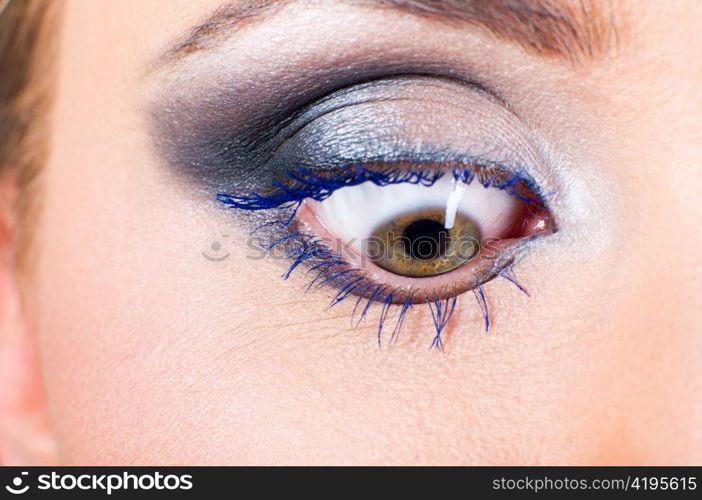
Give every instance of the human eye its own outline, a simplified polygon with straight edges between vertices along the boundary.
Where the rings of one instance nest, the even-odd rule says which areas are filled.
[[[428,307],[435,326],[431,347],[443,347],[442,334],[460,299],[466,294],[476,299],[488,330],[491,316],[484,286],[496,277],[504,278],[523,291],[514,274],[515,263],[537,247],[533,242],[556,231],[556,223],[548,202],[556,193],[545,174],[537,142],[521,121],[484,90],[447,78],[419,75],[402,75],[358,83],[332,92],[303,107],[268,139],[265,171],[276,172],[265,183],[252,186],[249,191],[216,193],[218,202],[239,212],[259,215],[254,230],[265,250],[289,258],[285,279],[297,272],[307,279],[307,290],[332,290],[330,306],[352,301],[351,318],[357,324],[377,308],[378,343],[386,332],[390,342],[396,340],[406,318],[416,306]]]

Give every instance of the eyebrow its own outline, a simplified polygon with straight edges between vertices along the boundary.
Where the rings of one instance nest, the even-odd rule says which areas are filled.
[[[398,10],[418,16],[454,23],[463,23],[484,28],[503,40],[519,45],[529,52],[544,57],[552,57],[582,63],[600,58],[618,46],[619,35],[611,0],[340,0],[356,5]],[[234,0],[217,9],[201,23],[192,28],[188,35],[165,54],[164,60],[178,60],[196,52],[216,47],[220,42],[238,30],[264,19],[292,3],[301,3],[310,0]]]

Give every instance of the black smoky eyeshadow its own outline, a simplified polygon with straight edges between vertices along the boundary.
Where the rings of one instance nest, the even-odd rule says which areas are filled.
[[[331,169],[350,162],[432,161],[437,162],[458,159],[460,154],[427,146],[418,151],[410,138],[398,135],[390,120],[381,120],[353,108],[358,104],[372,102],[374,92],[381,88],[410,84],[417,77],[451,80],[478,92],[500,99],[492,90],[471,80],[457,79],[449,70],[440,75],[435,68],[407,75],[402,66],[385,66],[383,75],[377,76],[378,68],[355,69],[351,75],[328,75],[320,81],[302,86],[299,79],[285,78],[259,85],[255,92],[242,92],[220,87],[206,91],[202,90],[192,100],[182,96],[157,101],[151,110],[152,134],[158,153],[177,174],[210,198],[220,193],[259,191],[285,178],[290,169],[299,167],[311,170]]]

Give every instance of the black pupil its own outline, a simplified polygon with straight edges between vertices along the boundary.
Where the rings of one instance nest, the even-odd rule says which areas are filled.
[[[408,256],[415,259],[422,260],[433,260],[443,255],[448,244],[448,232],[444,227],[444,225],[436,221],[427,219],[423,219],[411,223],[404,229],[403,236],[406,242],[406,250],[409,250]]]

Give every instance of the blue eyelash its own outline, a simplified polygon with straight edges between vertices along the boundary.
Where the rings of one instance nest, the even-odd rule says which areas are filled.
[[[391,168],[372,170],[362,165],[354,165],[326,175],[315,173],[303,168],[297,168],[288,173],[290,185],[279,182],[273,183],[269,194],[262,194],[255,192],[245,195],[218,194],[215,199],[225,205],[232,208],[250,211],[277,209],[293,209],[293,218],[297,208],[306,198],[322,202],[339,189],[371,182],[379,186],[408,183],[430,187],[447,173],[445,168],[438,168],[407,170],[399,170]],[[524,202],[544,202],[549,196],[541,195],[539,188],[533,180],[523,173],[509,173],[507,179],[496,174],[496,169],[490,165],[473,163],[469,166],[465,165],[454,168],[452,173],[455,179],[467,184],[472,183],[476,179],[486,188],[494,188],[502,190]],[[520,187],[536,195],[532,197],[523,196],[519,191]],[[506,174],[505,170],[497,170],[501,174]]]
[[[513,266],[509,265],[499,271],[498,275],[509,282],[516,286],[518,290],[525,294],[528,297],[530,297],[530,293],[519,283],[514,272]]]
[[[486,171],[482,169],[477,172],[471,169],[465,169],[461,170],[454,170],[453,175],[456,180],[470,185],[476,178],[485,188],[493,188],[505,191],[510,195],[526,203],[542,203],[554,194],[542,195],[539,188],[533,180],[525,174],[521,173],[509,173],[507,178],[502,178],[491,173],[485,173]],[[520,188],[536,195],[534,196],[526,196],[520,193]]]
[[[276,209],[291,210],[289,217],[278,225],[285,227],[292,222],[302,202],[306,199],[321,201],[325,200],[337,190],[346,187],[354,186],[369,182],[382,186],[407,183],[427,186],[431,186],[445,174],[441,169],[409,171],[381,171],[368,169],[361,165],[357,165],[345,169],[332,175],[320,175],[303,168],[298,168],[288,173],[290,186],[279,182],[272,184],[271,193],[265,195],[255,192],[241,196],[234,196],[227,194],[218,194],[216,198],[220,203],[232,208],[250,211],[256,211]]]
[[[482,284],[478,282],[475,287],[472,291],[479,305],[484,318],[485,324],[485,329],[486,333],[489,332],[490,326],[490,319],[489,308]]]
[[[217,201],[230,208],[247,211],[289,211],[282,219],[264,223],[252,232],[276,223],[280,228],[290,227],[304,199],[323,201],[339,189],[371,182],[380,186],[408,183],[430,187],[450,171],[457,181],[469,184],[476,179],[486,188],[500,189],[526,203],[543,203],[548,196],[541,195],[536,183],[523,173],[515,173],[476,162],[469,164],[460,164],[452,170],[418,164],[416,169],[401,169],[390,167],[372,169],[359,165],[318,173],[302,168],[292,170],[286,183],[273,183],[266,194],[254,192],[244,195],[217,194]],[[358,296],[351,315],[352,326],[359,326],[365,319],[373,302],[381,304],[377,332],[378,345],[382,347],[382,334],[394,305],[400,310],[389,339],[389,344],[396,343],[406,315],[413,306],[413,301],[417,291],[410,291],[402,303],[394,303],[397,294],[386,285],[369,282],[362,271],[353,268],[341,257],[314,239],[313,235],[294,231],[263,246],[268,251],[287,244],[286,255],[292,262],[282,277],[287,280],[302,264],[311,263],[305,275],[315,274],[308,283],[306,291],[318,290],[327,287],[337,290],[328,307],[333,307],[352,296]],[[457,295],[436,300],[424,297],[434,323],[435,333],[430,348],[444,349],[442,335],[456,308]],[[478,282],[472,290],[484,319],[486,333],[491,328],[490,312],[482,281]],[[512,267],[508,265],[496,273],[525,294],[529,295],[517,280]],[[524,192],[534,194],[527,197]]]
[[[437,348],[444,350],[443,349],[442,333],[452,316],[456,306],[457,300],[457,296],[453,296],[445,299],[433,301],[428,301],[427,303],[431,313],[435,328],[436,334],[429,349]]]

